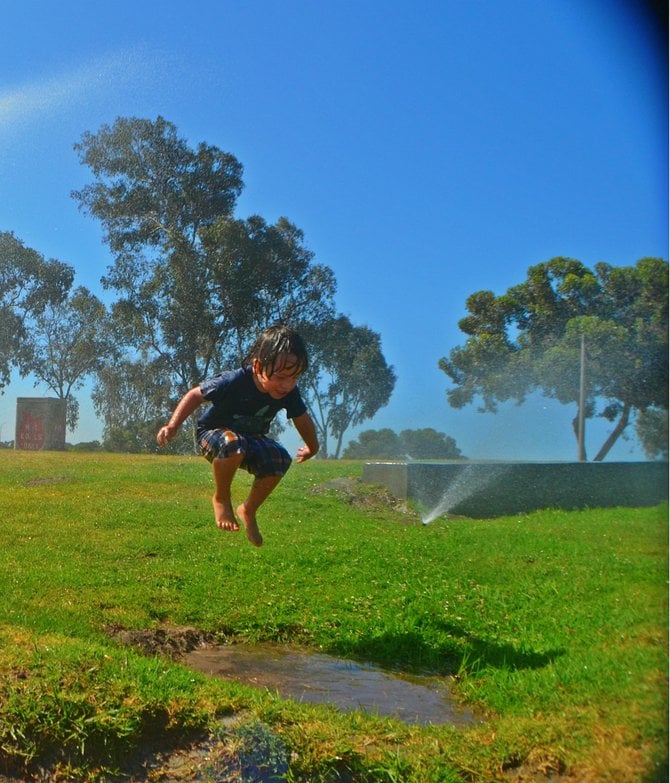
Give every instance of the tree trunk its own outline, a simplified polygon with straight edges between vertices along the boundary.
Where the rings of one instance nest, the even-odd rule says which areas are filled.
[[[319,451],[317,456],[321,459],[328,459],[328,423],[327,418],[324,414],[322,402],[316,384],[312,382],[308,385],[313,395],[311,395],[313,402],[306,398],[305,402],[309,413],[315,425],[319,442]]]
[[[343,431],[341,432],[340,432],[338,437],[336,450],[334,455],[335,459],[339,459],[343,440],[344,431]]]
[[[572,421],[572,426],[573,430],[578,446],[579,451],[580,437],[579,410],[577,414]],[[583,444],[582,454],[583,458],[578,461],[587,461],[587,458],[585,444]]]
[[[198,415],[191,415],[190,420],[190,428],[193,445],[193,453],[197,455],[199,452],[198,446],[197,431],[197,425]]]
[[[614,429],[607,439],[594,459],[594,462],[598,462],[602,461],[622,433],[625,429],[629,422],[631,405],[627,403],[624,406],[621,416],[617,422]]]

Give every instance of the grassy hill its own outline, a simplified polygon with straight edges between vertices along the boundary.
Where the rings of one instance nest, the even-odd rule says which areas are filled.
[[[294,466],[258,516],[266,545],[257,550],[240,534],[216,530],[210,500],[213,489],[209,466],[200,458],[1,451],[0,463],[0,774],[20,780],[256,780],[240,761],[240,747],[262,747],[283,757],[282,779],[301,781],[414,781],[418,783],[477,781],[654,781],[667,779],[667,507],[569,512],[553,510],[483,521],[441,519],[422,527],[417,515],[390,502],[382,491],[359,484],[360,462],[313,462]],[[404,671],[452,676],[456,695],[479,712],[483,721],[468,727],[406,725],[394,719],[283,700],[275,693],[194,673],[179,662],[168,644],[127,644],[135,640],[168,640],[186,627],[198,637],[228,641],[277,641]],[[190,771],[166,773],[166,759],[189,752]],[[250,480],[244,475],[236,478],[234,493],[241,500]]]

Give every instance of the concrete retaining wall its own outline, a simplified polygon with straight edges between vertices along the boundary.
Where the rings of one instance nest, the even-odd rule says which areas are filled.
[[[668,463],[544,463],[474,462],[412,463],[370,462],[363,466],[363,481],[384,485],[395,497],[415,501],[425,513],[443,503],[442,513],[479,518],[520,513],[546,508],[576,509],[589,507],[644,506],[655,505],[668,498]]]

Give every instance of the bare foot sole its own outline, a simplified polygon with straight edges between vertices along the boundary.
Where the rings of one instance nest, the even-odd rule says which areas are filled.
[[[263,545],[263,538],[258,526],[254,515],[249,513],[242,503],[237,509],[237,515],[243,522],[245,526],[247,538],[254,546],[259,547]]]
[[[233,532],[239,531],[239,525],[232,511],[232,507],[228,507],[216,499],[216,496],[213,496],[212,500],[217,527],[220,529]]]

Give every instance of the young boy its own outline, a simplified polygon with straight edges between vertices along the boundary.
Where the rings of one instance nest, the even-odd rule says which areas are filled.
[[[319,445],[315,426],[300,395],[296,382],[308,363],[306,348],[300,336],[288,327],[280,325],[266,329],[255,342],[243,368],[226,372],[191,389],[178,404],[168,423],[157,434],[158,445],[164,446],[175,437],[182,423],[206,401],[213,403],[197,421],[197,442],[201,454],[212,464],[215,484],[213,503],[216,524],[221,530],[236,531],[240,528],[231,503],[231,484],[236,471],[240,466],[255,476],[247,499],[237,507],[237,516],[245,524],[247,539],[258,548],[264,543],[256,519],[256,512],[284,476],[291,463],[291,458],[283,446],[266,436],[271,422],[280,409],[286,409],[305,444],[297,450],[296,459],[299,464],[316,455]]]

